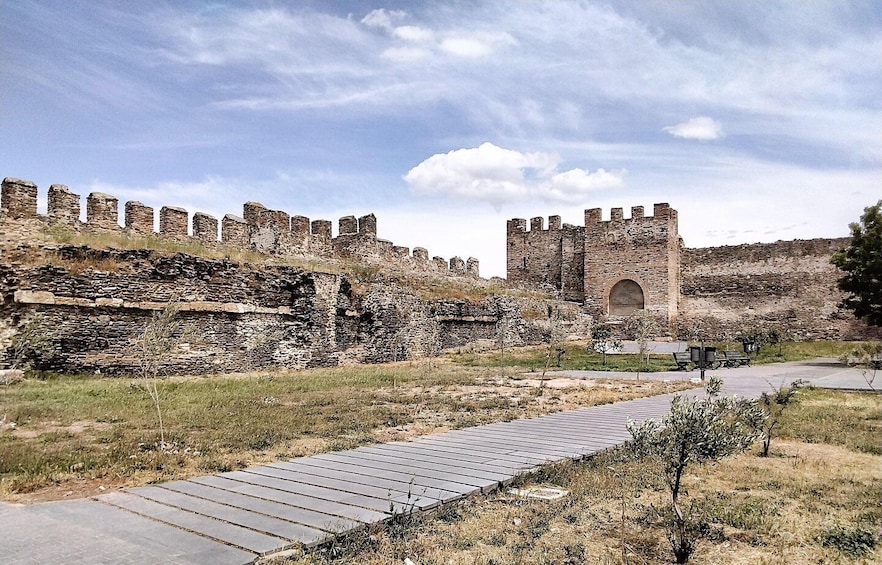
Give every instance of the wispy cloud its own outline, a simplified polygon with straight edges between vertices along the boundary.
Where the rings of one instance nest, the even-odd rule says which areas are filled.
[[[663,128],[663,130],[676,137],[703,141],[719,139],[724,136],[723,128],[721,123],[709,117],[701,116],[676,125]]]

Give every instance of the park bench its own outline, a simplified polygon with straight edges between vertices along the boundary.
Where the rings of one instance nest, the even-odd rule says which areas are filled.
[[[681,370],[688,371],[695,367],[693,367],[692,364],[690,352],[676,352],[672,353],[675,362],[677,366],[677,370]]]
[[[751,361],[750,357],[743,353],[733,350],[728,350],[723,352],[722,359],[720,359],[724,366],[731,367],[750,366]]]

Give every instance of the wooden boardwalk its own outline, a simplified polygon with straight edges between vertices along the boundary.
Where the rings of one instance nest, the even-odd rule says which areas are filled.
[[[471,495],[493,491],[543,464],[566,459],[578,460],[624,443],[628,438],[626,421],[660,417],[668,412],[673,394],[669,394],[424,436],[405,442],[394,442],[253,467],[243,470],[112,492],[88,500],[53,503],[23,507],[0,506],[0,523],[33,523],[36,534],[0,536],[0,551],[14,563],[60,562],[71,563],[136,563],[157,560],[167,563],[249,563],[258,557],[299,545],[312,546],[353,530],[389,520],[397,513],[424,512]],[[727,392],[750,397],[779,384],[776,378],[842,379],[841,373],[826,367],[790,364],[784,371],[767,369],[721,371],[728,381]],[[64,527],[65,515],[77,527],[89,529],[82,519],[103,525],[101,530],[77,539],[72,548],[37,543],[53,536],[44,526]],[[158,549],[140,532],[147,532],[168,542]]]

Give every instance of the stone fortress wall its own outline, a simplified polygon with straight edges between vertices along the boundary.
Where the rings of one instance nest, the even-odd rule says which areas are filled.
[[[434,355],[448,348],[496,348],[502,335],[506,347],[545,341],[552,328],[546,313],[554,311],[558,323],[580,334],[590,322],[576,303],[535,298],[491,297],[482,299],[424,298],[384,274],[391,264],[428,277],[431,287],[451,283],[472,286],[493,284],[478,277],[478,260],[429,258],[425,249],[400,247],[376,238],[375,216],[341,218],[338,237],[331,237],[331,222],[290,215],[247,202],[242,219],[228,214],[220,224],[212,216],[196,213],[188,226],[189,214],[181,208],[163,207],[159,212],[159,237],[184,240],[197,239],[208,246],[226,244],[271,254],[353,260],[352,265],[384,263],[386,269],[354,269],[362,274],[336,274],[258,262],[253,264],[147,250],[98,249],[53,243],[49,247],[33,242],[34,230],[53,223],[88,230],[109,230],[132,234],[154,234],[154,209],[134,201],[124,206],[124,228],[118,224],[119,202],[110,195],[92,193],[86,200],[86,223],[80,223],[80,198],[61,184],[49,187],[47,215],[37,215],[37,187],[31,182],[6,178],[0,196],[0,234],[7,245],[0,249],[0,369],[12,366],[12,341],[30,322],[39,321],[39,330],[49,337],[53,353],[41,361],[38,369],[107,374],[138,374],[138,360],[134,344],[155,313],[173,304],[187,337],[167,355],[163,372],[200,374],[255,370],[270,367],[303,368],[412,359]]]
[[[833,254],[847,244],[849,238],[801,240],[694,249],[685,248],[678,233],[677,212],[665,203],[653,205],[653,216],[645,216],[641,205],[631,208],[631,217],[625,219],[622,208],[612,208],[609,221],[602,221],[600,209],[585,210],[585,226],[562,224],[559,216],[550,216],[547,230],[541,217],[533,218],[528,231],[526,219],[509,219],[507,229],[507,263],[509,280],[521,285],[543,287],[558,292],[561,298],[581,302],[587,314],[619,322],[636,310],[646,311],[671,337],[688,338],[698,326],[708,339],[730,339],[748,327],[776,327],[799,339],[861,339],[882,337],[882,332],[855,319],[852,313],[839,305],[844,296],[835,285],[841,273],[830,261]]]
[[[455,256],[448,261],[438,256],[430,257],[428,251],[423,247],[408,248],[377,237],[377,219],[372,213],[361,217],[348,216],[338,219],[338,236],[332,237],[332,223],[327,220],[311,220],[306,217],[268,208],[258,202],[246,202],[243,207],[243,217],[226,214],[220,222],[213,216],[199,212],[193,214],[191,223],[189,213],[181,207],[162,206],[158,213],[158,236],[175,239],[193,238],[206,245],[224,244],[244,249],[251,249],[271,255],[315,257],[397,265],[407,269],[456,276],[479,277],[479,261],[472,256],[467,261]],[[127,201],[123,208],[124,216],[123,227],[119,222],[119,201],[114,196],[94,191],[86,197],[86,220],[82,227],[101,230],[127,230],[133,234],[154,235],[154,208],[137,201]],[[24,220],[37,218],[37,186],[30,181],[6,177],[2,184],[2,199],[0,203],[0,216]],[[76,227],[80,224],[81,198],[64,185],[52,184],[48,190],[47,220]]]

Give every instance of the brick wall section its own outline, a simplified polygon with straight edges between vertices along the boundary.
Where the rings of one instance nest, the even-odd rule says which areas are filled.
[[[87,201],[87,222],[90,227],[101,229],[119,229],[118,218],[118,198],[104,193],[96,192],[88,194]]]
[[[160,209],[159,222],[160,232],[163,236],[175,238],[186,238],[188,235],[188,213],[185,209],[178,207],[164,206]]]
[[[203,243],[212,244],[218,242],[218,221],[215,217],[205,213],[199,212],[193,213],[192,224],[192,236]]]
[[[332,239],[332,222],[329,220],[322,220],[320,219],[311,221],[311,228],[310,249],[320,253],[329,253]]]
[[[57,222],[70,225],[74,225],[79,222],[80,216],[80,196],[71,192],[67,186],[59,184],[53,184],[49,187],[48,194],[48,217]]]
[[[27,219],[36,218],[37,214],[37,187],[33,182],[16,178],[6,177],[2,182],[2,190],[0,190],[0,215],[15,219]]]
[[[144,234],[150,234],[154,233],[154,208],[145,205],[138,201],[127,201],[124,207],[125,218],[124,220],[126,228],[133,231]]]
[[[853,314],[838,305],[844,296],[835,285],[842,273],[829,261],[832,254],[848,244],[848,238],[785,241],[696,249],[685,249],[682,254],[681,313],[684,327],[694,318],[709,317],[716,321],[714,330],[721,336],[733,335],[743,328],[754,325],[784,328],[802,339],[864,339],[879,335],[882,328],[874,330],[855,320]]]
[[[247,222],[241,217],[230,214],[226,214],[223,218],[221,224],[222,242],[228,245],[243,248],[248,248],[249,244],[249,235]]]
[[[544,230],[544,221],[542,217],[531,218],[529,232],[525,219],[512,219],[507,222],[507,254],[506,258],[508,279],[534,287],[560,291],[561,296],[569,300],[582,301],[584,285],[583,275],[584,241],[584,228],[561,223],[561,216],[550,216],[548,229]]]
[[[610,221],[600,221],[600,209],[586,210],[585,216],[584,277],[585,308],[594,316],[608,315],[610,311],[609,294],[614,285],[622,280],[629,279],[639,284],[644,294],[645,311],[673,326],[676,322],[679,293],[679,240],[677,220],[677,213],[666,204],[655,204],[653,217],[634,217],[624,220],[621,208],[613,208]]]

